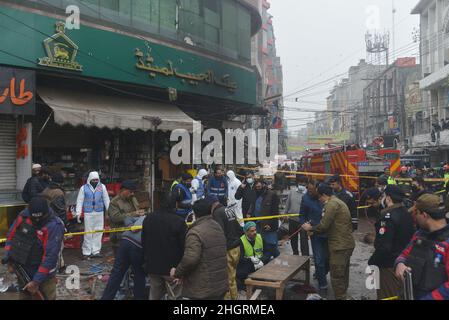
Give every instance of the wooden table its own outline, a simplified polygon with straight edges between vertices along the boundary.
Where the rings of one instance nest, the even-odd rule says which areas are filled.
[[[286,284],[290,281],[302,270],[304,270],[306,274],[306,284],[310,284],[310,256],[295,256],[282,254],[260,269],[249,275],[245,282],[247,290],[247,296],[248,300],[252,297],[254,286],[263,287],[270,287],[276,289],[276,300],[282,300]]]

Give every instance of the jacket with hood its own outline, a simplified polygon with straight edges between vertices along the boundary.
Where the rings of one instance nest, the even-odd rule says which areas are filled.
[[[192,299],[197,299],[218,298],[224,295],[229,289],[227,267],[227,258],[226,239],[222,229],[218,223],[213,220],[212,216],[208,215],[200,218],[196,220],[186,235],[184,254],[181,261],[176,268],[175,277],[183,279],[183,296]]]
[[[275,191],[264,188],[258,197],[261,197],[261,212],[255,214],[262,217],[265,216],[275,216],[279,215],[279,206],[280,200]],[[271,219],[269,220],[261,220],[256,223],[260,225],[261,230],[265,230],[265,227],[268,226],[270,227],[270,232],[278,231],[279,226],[279,219]]]
[[[237,200],[235,196],[236,196],[237,191],[242,183],[241,182],[236,176],[236,175],[233,171],[229,171],[228,170],[227,175],[229,179],[228,186],[228,206],[232,206],[238,219],[242,219],[243,218],[242,209],[242,199]],[[243,221],[240,223],[243,224]]]
[[[242,200],[242,214],[246,217],[247,215],[252,216],[254,215],[255,205],[255,201],[256,203],[257,196],[256,192],[254,188],[255,183],[250,184],[245,181],[245,186],[244,188],[241,184],[238,188],[235,195],[235,199],[238,200]]]
[[[193,179],[191,184],[192,196],[192,203],[193,203],[205,197],[206,192],[206,188],[203,179],[208,174],[206,170],[205,169],[201,169],[200,171],[199,169],[198,175]]]
[[[38,176],[31,176],[27,181],[22,192],[22,199],[27,203],[29,203],[33,197],[40,195],[44,189],[44,188]]]
[[[145,271],[149,274],[169,276],[171,268],[176,267],[182,259],[184,252],[185,239],[187,231],[187,226],[184,219],[175,214],[175,209],[161,208],[146,216],[143,222],[142,237],[142,242],[144,251]]]
[[[64,191],[60,185],[54,182],[50,182],[49,186],[41,194],[48,200],[49,206],[59,218],[63,221],[66,226],[67,224],[66,204]]]
[[[229,207],[225,207],[219,203],[213,204],[211,210],[213,219],[220,225],[223,230],[224,234],[226,238],[226,242],[227,250],[233,249],[239,246],[240,242],[240,238],[243,234],[243,230],[238,220],[235,210],[234,206]]]
[[[40,264],[36,265],[25,265],[23,266],[34,282],[35,281],[41,283],[55,276],[57,269],[58,260],[64,238],[64,226],[62,221],[57,217],[55,215],[51,208],[49,208],[49,218],[45,224],[40,229],[35,226],[38,242],[32,250],[40,250],[43,254]],[[34,226],[31,220],[31,215],[28,208],[21,212],[10,228],[7,235],[7,240],[5,246],[5,257],[9,258],[11,253],[13,240],[21,224],[28,224]]]
[[[228,204],[231,205],[235,203],[240,203],[241,205],[241,199],[237,200],[235,197],[236,193],[238,189],[242,183],[241,182],[236,176],[236,174],[232,171],[228,171],[227,174],[228,179],[229,177],[228,188]]]
[[[108,210],[110,202],[109,196],[106,188],[101,182],[98,172],[92,171],[89,175],[86,184],[81,187],[78,194],[76,209],[76,215],[80,215],[83,210],[85,205],[86,205],[85,200],[85,192],[88,190],[93,193],[101,190],[102,194],[102,198],[104,207],[104,210]],[[91,186],[90,182],[98,178],[98,184],[95,189]]]

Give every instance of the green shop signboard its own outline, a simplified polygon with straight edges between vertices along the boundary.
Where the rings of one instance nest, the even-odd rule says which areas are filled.
[[[56,19],[3,6],[0,6],[0,44],[0,64],[51,70],[85,76],[164,88],[174,88],[178,91],[230,100],[252,105],[256,105],[256,76],[253,71],[219,61],[133,37],[80,25],[80,30],[68,30],[64,28],[64,23]]]

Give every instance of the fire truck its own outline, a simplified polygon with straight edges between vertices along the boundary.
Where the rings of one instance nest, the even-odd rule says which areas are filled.
[[[301,159],[300,166],[304,172],[317,173],[317,175],[310,175],[321,182],[329,175],[340,175],[344,187],[348,190],[359,195],[367,188],[374,186],[375,178],[381,175],[386,167],[389,167],[391,172],[399,172],[401,163],[400,158],[400,151],[393,149],[376,148],[365,150],[356,145],[350,146],[333,146],[323,149],[314,149],[310,150]]]

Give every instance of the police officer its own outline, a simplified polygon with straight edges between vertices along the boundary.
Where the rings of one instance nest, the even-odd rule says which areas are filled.
[[[358,226],[358,215],[357,206],[353,194],[344,188],[342,184],[341,180],[339,176],[334,176],[329,179],[330,184],[336,196],[347,205],[351,215],[352,225],[353,231],[357,230]]]
[[[192,213],[192,205],[193,199],[192,194],[190,190],[193,177],[187,173],[183,173],[181,183],[177,184],[174,188],[172,192],[172,196],[176,201],[176,214],[185,219]]]
[[[444,172],[444,187],[449,193],[449,165],[445,164],[443,168]]]
[[[8,263],[10,271],[15,271],[18,276],[19,286],[21,288],[20,295],[21,300],[56,300],[56,284],[55,273],[64,235],[64,224],[61,219],[57,217],[49,207],[47,201],[44,197],[39,196],[31,199],[28,208],[21,212],[12,225],[8,233],[5,248],[5,255],[1,262],[4,264]],[[25,280],[27,276],[30,280]],[[20,272],[23,271],[26,275]]]
[[[345,300],[349,282],[350,259],[355,247],[355,242],[352,233],[352,229],[351,216],[348,208],[346,204],[335,196],[331,187],[326,184],[321,184],[318,188],[319,199],[324,205],[323,212],[323,216],[320,223],[314,227],[309,223],[303,224],[302,228],[307,231],[318,234],[327,234],[328,238],[329,262],[332,286],[334,291],[336,300]]]
[[[384,175],[383,173],[382,177],[387,179],[387,184],[390,185],[397,185],[397,183],[394,177],[391,176],[390,167],[385,167],[384,170]]]
[[[376,236],[374,246],[375,250],[368,262],[369,265],[373,265],[378,267],[380,271],[380,288],[377,292],[377,297],[379,300],[398,295],[401,288],[401,284],[395,276],[393,267],[395,260],[400,253],[407,245],[415,231],[412,217],[408,212],[403,203],[405,195],[399,186],[389,185],[385,190],[385,201],[387,208],[381,211],[380,217],[375,224]]]
[[[112,228],[120,228],[125,227],[125,220],[130,217],[140,217],[145,215],[145,210],[140,209],[139,203],[137,199],[134,195],[134,192],[137,191],[137,185],[134,181],[130,180],[124,180],[121,186],[121,189],[118,195],[111,200],[108,211],[108,215],[110,219]],[[118,248],[121,239],[122,233],[111,233],[111,241],[113,245],[114,252],[116,252]]]
[[[420,228],[414,235],[409,244],[402,252],[396,260],[395,265],[396,276],[403,281],[406,269],[412,273],[414,298],[424,300],[449,300],[449,226],[445,218],[446,212],[440,206],[440,197],[430,194],[423,194],[416,202],[414,209],[414,216]]]

